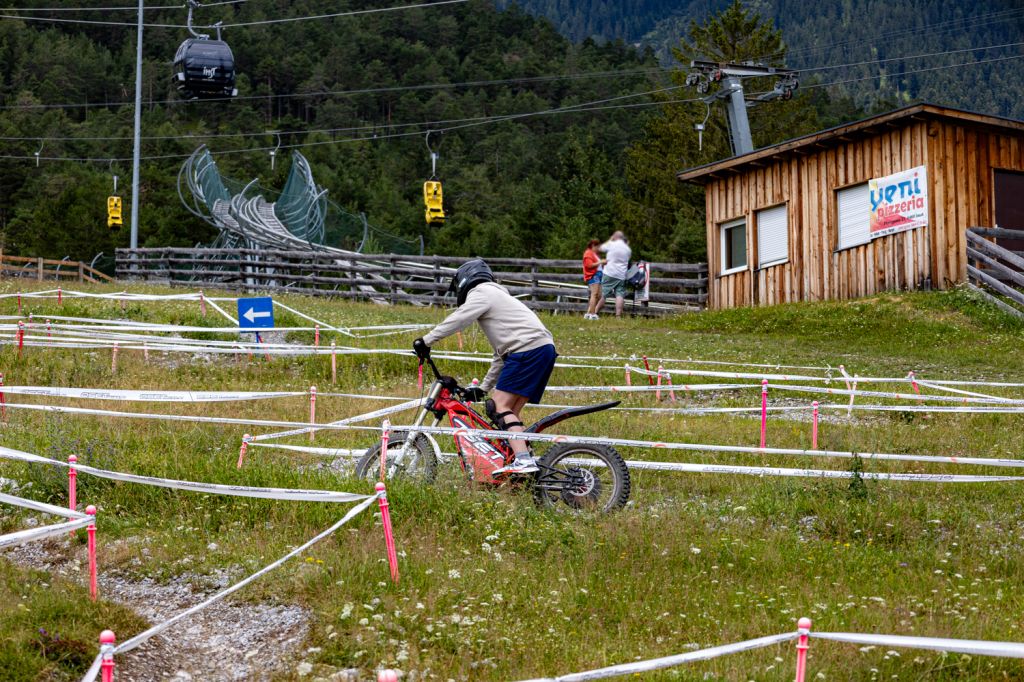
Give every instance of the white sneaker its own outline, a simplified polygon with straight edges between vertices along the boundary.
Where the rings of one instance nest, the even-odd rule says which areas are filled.
[[[522,455],[515,458],[513,462],[505,466],[494,470],[491,475],[504,474],[524,474],[536,472],[539,468],[534,457],[527,455]]]

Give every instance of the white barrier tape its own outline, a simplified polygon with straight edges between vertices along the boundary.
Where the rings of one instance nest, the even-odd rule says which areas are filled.
[[[668,387],[662,386],[638,385],[628,386],[547,386],[545,392],[611,392],[622,393],[666,391]],[[675,390],[680,390],[697,392],[702,391],[747,389],[752,388],[761,389],[761,384],[675,384],[671,387]]]
[[[283,309],[311,322],[325,330],[330,330],[350,336],[354,335],[346,330],[341,329],[296,310],[277,300],[273,300],[273,305]]]
[[[990,414],[1017,414],[1024,413],[1024,407],[1007,406],[1003,407],[991,406],[947,406],[943,405],[937,406],[915,405],[879,405],[861,404],[852,406],[852,410],[939,413]],[[850,406],[838,404],[823,404],[818,405],[821,410],[830,409],[847,411]]]
[[[814,638],[842,642],[874,645],[882,647],[894,647],[935,650],[940,651],[999,657],[1024,658],[1024,643],[993,641],[905,636],[850,633],[816,632],[811,631],[810,636]]]
[[[27,542],[39,540],[54,536],[61,535],[91,525],[95,520],[91,517],[86,518],[78,518],[72,521],[51,525],[38,527],[14,532],[0,536],[0,549],[19,545]]]
[[[85,514],[66,507],[60,507],[46,503],[2,493],[0,493],[0,503],[8,504],[54,515],[79,519],[90,518]]]
[[[627,466],[632,469],[641,469],[657,471],[670,471],[691,473],[736,474],[758,476],[848,479],[855,477],[854,472],[816,469],[800,469],[780,467],[756,467],[733,465],[699,464],[626,460]],[[940,474],[890,473],[861,472],[859,475],[864,479],[945,483],[983,483],[1024,481],[1024,477]],[[565,458],[565,462],[572,464],[604,467],[602,460],[581,458]]]
[[[100,671],[103,659],[103,653],[98,653],[92,664],[80,682],[94,682],[98,676]]]
[[[851,458],[855,455],[864,459],[908,461],[923,461],[950,464],[971,464],[1001,467],[1024,467],[1024,460],[874,453],[859,453],[844,451],[793,449],[664,442],[601,437],[584,437],[545,433],[515,432],[492,430],[473,430],[460,428],[392,425],[394,432],[416,432],[438,435],[477,435],[487,438],[517,439],[531,441],[585,444],[707,452],[722,452]],[[103,416],[255,426],[300,426],[301,423],[284,421],[125,412],[60,406],[32,405],[9,403],[6,408],[35,410],[50,412],[87,414]],[[419,400],[349,419],[347,424],[329,423],[314,427],[304,426],[282,433],[296,435],[314,430],[343,430],[376,431],[378,426],[361,426],[351,421],[355,419],[361,421],[413,407]],[[265,434],[272,437],[284,437],[280,434]]]
[[[1024,400],[1003,398],[993,399],[987,399],[941,395],[933,395],[909,393],[894,393],[848,389],[837,389],[821,387],[774,384],[769,387],[771,391],[783,391],[835,395],[872,397],[895,400],[931,401],[954,402],[964,404],[976,403],[989,404],[995,403],[1013,405],[1024,405]],[[862,383],[860,378],[852,378],[851,383]]]
[[[222,308],[214,301],[206,298],[206,302],[216,311],[233,324],[238,325],[239,323],[238,319],[232,316],[228,313]]]
[[[121,389],[64,388],[31,386],[3,386],[0,391],[4,393],[72,399],[178,403],[224,402],[281,398],[286,397],[306,396],[309,392],[252,392],[230,391],[156,391]]]
[[[972,397],[988,399],[994,402],[1012,401],[1013,399],[1000,396],[996,396],[957,389],[952,387],[919,380],[915,382],[920,386],[955,394],[964,395]]]
[[[568,674],[550,678],[538,678],[523,682],[583,682],[611,677],[643,673],[693,662],[708,660],[727,655],[771,646],[796,639],[799,635],[795,632],[768,636],[731,644],[723,645],[677,655],[623,664],[587,671]]]
[[[314,432],[322,428],[339,427],[385,416],[422,406],[423,399],[417,398],[400,404],[391,406],[374,411],[339,420],[323,425],[318,425],[314,427],[307,426],[303,428],[274,433],[253,436],[250,440],[251,444],[261,441]]]
[[[78,473],[86,473],[102,478],[193,492],[278,500],[329,502],[349,502],[366,499],[369,495],[336,491],[257,487],[184,481],[110,471],[76,463],[74,467]],[[68,463],[0,446],[0,458],[32,463],[48,464],[53,466],[70,467]],[[69,509],[59,509],[60,515],[68,516],[72,515]]]
[[[315,544],[332,534],[376,501],[381,494],[375,494],[366,498],[351,509],[337,522],[327,529],[311,539],[260,570],[237,583],[215,594],[206,600],[135,636],[115,647],[114,653],[119,654],[127,652],[135,648],[154,636],[162,632],[181,620],[204,609],[238,590],[280,566],[290,559],[304,552]]]

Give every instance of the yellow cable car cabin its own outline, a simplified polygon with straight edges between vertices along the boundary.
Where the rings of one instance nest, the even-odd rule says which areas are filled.
[[[107,205],[108,215],[107,224],[109,228],[117,227],[123,225],[122,214],[122,199],[118,196],[109,196],[107,200]]]
[[[442,186],[440,181],[430,180],[425,182],[423,187],[425,207],[425,217],[427,225],[431,227],[442,227],[445,223],[445,216],[443,208],[442,195]]]

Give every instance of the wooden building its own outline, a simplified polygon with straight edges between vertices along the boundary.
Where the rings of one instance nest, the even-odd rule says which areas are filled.
[[[918,104],[678,173],[678,179],[705,186],[709,281],[708,306],[713,309],[787,302],[853,298],[888,290],[947,287],[967,279],[966,228],[981,225],[1024,229],[1024,122],[925,104]]]

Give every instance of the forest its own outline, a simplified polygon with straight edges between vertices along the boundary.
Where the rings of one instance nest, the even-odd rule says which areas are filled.
[[[140,246],[193,245],[211,241],[215,230],[183,209],[176,181],[182,161],[201,144],[209,145],[224,176],[281,189],[293,148],[309,158],[316,179],[334,202],[385,232],[413,241],[422,237],[428,253],[576,258],[587,240],[623,228],[639,257],[694,262],[703,259],[703,193],[675,181],[675,171],[731,155],[722,108],[705,106],[684,82],[690,58],[748,61],[802,68],[797,97],[750,108],[755,145],[766,145],[920,99],[1010,116],[1022,116],[1020,40],[1023,11],[1005,3],[922,2],[913,16],[874,12],[870,23],[856,17],[870,5],[864,0],[794,2],[581,2],[529,0],[520,5],[479,0],[384,12],[379,1],[249,0],[198,7],[196,23],[222,22],[237,63],[239,96],[229,101],[184,102],[172,87],[170,61],[186,33],[184,8],[162,6],[145,11],[140,202]],[[134,11],[61,12],[51,0],[21,0],[0,19],[0,240],[4,253],[86,260],[128,244],[135,54]],[[426,135],[438,154],[448,220],[442,229],[424,226],[421,186],[431,171]],[[125,204],[125,227],[106,227],[106,202],[116,174]],[[707,128],[700,143],[692,125],[707,118]],[[771,89],[771,83],[753,80],[747,90]],[[81,7],[107,7],[98,0],[82,0]],[[576,15],[591,23],[572,27]],[[269,150],[279,150],[272,170]],[[945,53],[915,60],[906,56]]]

